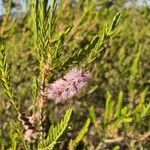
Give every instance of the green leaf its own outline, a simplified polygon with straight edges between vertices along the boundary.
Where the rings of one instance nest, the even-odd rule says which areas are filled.
[[[121,13],[119,11],[114,17],[110,27],[109,29],[109,33],[111,33],[113,30],[114,32],[114,30],[117,26],[119,22],[121,15]]]
[[[88,132],[90,123],[91,122],[90,118],[88,118],[85,123],[78,135],[75,139],[76,140],[71,140],[69,145],[69,149],[71,150],[75,149],[80,142],[84,137],[87,132]]]
[[[134,119],[131,118],[123,118],[123,121],[127,123],[133,122],[131,121]]]
[[[136,54],[135,58],[133,59],[133,63],[130,70],[131,71],[131,75],[134,77],[138,74],[139,70],[139,63],[141,55],[142,50],[141,46],[138,50],[138,52]]]
[[[96,115],[94,106],[91,106],[90,109],[90,116],[94,124],[96,125]]]
[[[112,94],[108,92],[107,91],[107,96],[105,109],[104,116],[104,124],[106,124],[112,119],[114,108],[114,101],[112,99]]]
[[[123,94],[122,90],[119,94],[117,103],[116,108],[116,112],[115,117],[118,117],[120,115],[122,106]]]
[[[63,119],[60,121],[61,122],[56,125],[58,126],[53,126],[53,125],[50,127],[48,135],[46,139],[41,142],[38,146],[38,150],[53,150],[55,146],[58,142],[60,138],[65,132],[66,131],[72,115],[73,111],[72,107],[71,109],[70,107],[66,112]]]

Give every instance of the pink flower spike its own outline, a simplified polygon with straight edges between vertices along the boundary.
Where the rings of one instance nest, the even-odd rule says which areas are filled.
[[[91,77],[91,73],[89,71],[85,71],[82,69],[78,70],[77,68],[74,68],[68,72],[65,76],[60,79],[56,80],[54,83],[50,84],[47,90],[47,98],[53,100],[55,100],[56,103],[58,103],[68,99],[72,97],[76,94],[80,92],[81,89],[87,86],[87,83]]]

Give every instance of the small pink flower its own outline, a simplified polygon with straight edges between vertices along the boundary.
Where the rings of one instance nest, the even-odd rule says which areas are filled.
[[[27,117],[29,121],[32,125],[35,125],[39,119],[40,118],[40,114],[38,113],[34,114],[31,115],[33,116],[29,116]]]
[[[25,141],[31,142],[30,141],[37,138],[37,134],[34,129],[29,129],[25,132],[24,137]]]
[[[72,97],[76,94],[80,92],[81,89],[87,86],[87,83],[91,77],[91,73],[82,69],[78,70],[77,68],[74,68],[68,72],[65,76],[60,79],[56,80],[54,83],[50,84],[50,85],[47,90],[47,98],[50,99],[55,100],[56,103],[58,103],[64,100],[66,100]]]

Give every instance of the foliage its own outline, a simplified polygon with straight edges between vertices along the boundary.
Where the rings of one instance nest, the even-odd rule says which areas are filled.
[[[148,149],[150,146],[149,142],[150,132],[150,101],[149,97],[150,71],[150,50],[150,23],[150,7],[146,2],[139,6],[133,1],[128,5],[125,0],[118,1],[98,0],[78,1],[62,0],[64,1],[50,0],[39,0],[27,1],[27,9],[25,15],[17,13],[17,17],[11,14],[13,8],[21,8],[11,0],[5,3],[5,9],[6,11],[0,24],[0,78],[1,82],[0,93],[1,100],[0,107],[0,149],[70,149],[88,149],[92,150],[109,149]],[[88,87],[79,94],[63,103],[56,104],[51,100],[45,101],[46,94],[45,91],[50,84],[60,78],[74,67],[80,68],[92,72],[92,78]],[[38,134],[30,141],[25,141],[25,135],[28,130]],[[36,122],[32,124],[28,118],[35,115],[37,118]],[[74,109],[74,116],[72,114]]]
[[[64,119],[61,120],[60,123],[59,122],[55,128],[53,125],[50,127],[48,135],[46,139],[39,144],[39,150],[50,150],[54,149],[54,147],[57,143],[57,142],[61,136],[62,136],[66,129],[71,118],[72,112],[73,110],[72,109],[68,109],[66,112],[65,116],[64,114]]]
[[[78,135],[74,140],[70,140],[69,147],[70,150],[76,149],[76,148],[84,137],[85,135],[88,131],[88,130],[90,123],[90,118],[88,118],[85,123]]]

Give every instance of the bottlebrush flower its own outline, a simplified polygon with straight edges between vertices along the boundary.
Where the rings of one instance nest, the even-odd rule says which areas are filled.
[[[59,79],[50,85],[47,90],[47,98],[50,99],[55,100],[56,103],[58,103],[68,99],[72,97],[76,94],[80,92],[81,89],[87,86],[87,83],[91,77],[91,73],[89,71],[85,71],[82,69],[73,68],[73,69],[68,72],[65,76]]]

